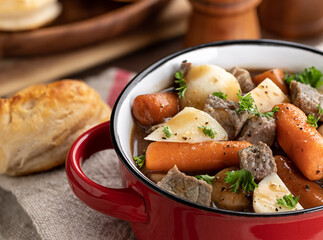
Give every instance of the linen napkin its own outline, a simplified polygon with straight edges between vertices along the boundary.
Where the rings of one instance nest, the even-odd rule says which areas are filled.
[[[68,184],[64,166],[45,172],[22,177],[11,177],[0,175],[0,239],[13,240],[45,239],[55,240],[76,239],[80,240],[85,239],[105,239],[112,240],[135,239],[129,223],[102,214],[91,209],[74,196]],[[93,180],[102,185],[117,188],[121,188],[121,180],[119,175],[118,158],[113,150],[106,150],[93,155],[90,159],[84,163],[83,168],[84,172]],[[118,95],[134,74],[117,68],[113,68],[105,71],[98,75],[85,80],[88,84],[99,92],[102,98],[112,107]]]

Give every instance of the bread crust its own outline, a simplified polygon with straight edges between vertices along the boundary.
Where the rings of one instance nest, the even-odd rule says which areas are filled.
[[[42,171],[50,169],[64,163],[69,148],[79,135],[90,128],[110,118],[111,109],[102,101],[98,93],[83,82],[74,80],[64,80],[44,85],[35,85],[27,88],[15,94],[9,99],[0,99],[0,173],[4,173],[14,176],[28,174]]]

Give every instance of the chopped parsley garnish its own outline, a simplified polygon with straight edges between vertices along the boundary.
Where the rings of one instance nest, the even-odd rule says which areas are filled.
[[[172,133],[172,132],[169,126],[165,126],[162,131],[164,134],[165,132],[166,137],[169,138],[171,137]]]
[[[270,118],[274,117],[274,114],[279,111],[280,108],[277,106],[275,106],[272,111],[267,112],[263,113],[258,112],[256,115],[260,117],[265,117]]]
[[[317,128],[318,126],[318,124],[317,123],[323,114],[323,109],[320,105],[319,103],[318,108],[319,110],[318,115],[320,116],[316,117],[315,116],[314,114],[309,114],[307,118],[307,121],[306,121],[309,125],[314,127]]]
[[[255,182],[252,173],[244,169],[240,169],[242,170],[234,171],[230,171],[226,172],[225,183],[229,183],[231,184],[229,187],[229,188],[232,192],[239,193],[239,190],[242,190],[243,192],[244,193],[252,191],[258,186]]]
[[[309,116],[308,114],[307,121],[306,122],[311,126],[315,127],[316,129],[318,127],[317,122],[317,121],[316,117],[312,114],[310,114]]]
[[[209,184],[212,184],[213,179],[214,181],[215,176],[210,176],[207,174],[203,175],[197,175],[194,177],[200,180],[203,180]]]
[[[318,88],[322,86],[323,84],[323,76],[322,72],[314,67],[309,67],[311,68],[307,68],[301,73],[297,73],[294,75],[288,75],[288,73],[285,74],[284,81],[289,85],[293,79],[294,80],[302,83],[311,85],[314,88]]]
[[[134,156],[134,161],[135,159],[136,163],[140,169],[144,164],[146,155],[140,155],[135,157]]]
[[[287,195],[284,195],[282,199],[276,199],[278,205],[279,205],[292,209],[296,206],[299,200],[299,198],[300,196],[295,197],[291,194]]]
[[[214,139],[216,134],[218,133],[213,129],[213,128],[205,126],[199,126],[198,128],[202,130],[205,135],[211,137],[209,138]]]
[[[247,111],[251,114],[256,114],[254,113],[258,112],[258,108],[257,110],[254,106],[254,100],[251,95],[251,93],[248,94],[244,96],[243,97],[241,92],[240,89],[238,94],[237,94],[239,101],[239,109],[237,109],[237,111],[238,113],[243,111]]]
[[[219,98],[226,100],[228,95],[223,93],[224,92],[218,91],[220,92],[215,92],[211,94]]]
[[[272,111],[267,112],[263,113],[260,113],[258,109],[257,105],[254,104],[254,100],[251,95],[251,93],[248,94],[244,96],[243,97],[241,92],[240,89],[238,94],[237,94],[239,101],[239,109],[237,109],[237,111],[238,113],[244,111],[250,112],[248,113],[259,117],[265,117],[269,118],[274,117],[274,115],[277,111],[278,113],[279,107],[277,106],[275,106]]]
[[[187,88],[186,82],[183,77],[183,75],[181,71],[177,71],[175,74],[175,83],[179,85],[179,87],[174,90],[180,91],[178,92],[178,96],[183,99],[184,97],[185,92]]]

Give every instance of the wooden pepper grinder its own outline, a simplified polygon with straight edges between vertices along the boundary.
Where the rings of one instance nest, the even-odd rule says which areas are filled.
[[[257,6],[260,4],[261,0],[189,0],[192,6],[192,12],[190,18],[188,29],[185,39],[185,46],[187,47],[203,43],[223,40],[244,39],[259,39],[261,35],[259,25],[257,14]]]
[[[260,23],[264,29],[271,33],[279,35],[280,37],[293,38],[299,38],[313,36],[317,34],[322,34],[323,30],[323,0],[263,0],[259,8],[259,15]]]

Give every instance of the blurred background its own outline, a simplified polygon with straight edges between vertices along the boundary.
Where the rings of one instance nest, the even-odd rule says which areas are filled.
[[[258,39],[265,38],[285,40],[307,44],[323,50],[323,1],[319,0],[178,0],[34,0],[27,1],[13,0],[0,0],[0,96],[5,97],[29,85],[53,81],[64,78],[84,79],[96,75],[109,68],[119,68],[131,72],[139,72],[157,60],[169,54],[184,48],[207,42],[238,39]]]

